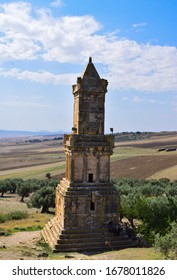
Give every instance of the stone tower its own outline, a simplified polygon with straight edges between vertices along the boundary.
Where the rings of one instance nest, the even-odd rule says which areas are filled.
[[[105,97],[108,83],[106,79],[101,79],[95,68],[91,58],[90,58],[82,77],[77,78],[77,83],[73,85],[74,105],[74,116],[72,134],[64,135],[64,146],[66,157],[66,176],[61,180],[56,189],[56,199],[55,218],[50,221],[45,227],[43,231],[43,235],[54,251],[65,251],[98,250],[103,250],[113,248],[123,248],[131,246],[125,236],[115,237],[108,229],[108,222],[116,224],[119,218],[119,197],[118,193],[110,181],[110,157],[113,152],[114,144],[114,137],[112,134],[104,135],[105,103]]]

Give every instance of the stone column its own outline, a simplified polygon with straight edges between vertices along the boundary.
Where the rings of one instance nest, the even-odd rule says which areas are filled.
[[[71,167],[70,160],[70,156],[68,153],[67,158],[67,178],[70,182],[70,175],[71,177],[70,170],[70,165]]]
[[[110,182],[110,153],[108,156],[108,182]]]
[[[83,152],[83,182],[86,183],[87,181],[87,156],[85,152]]]
[[[70,182],[73,183],[74,183],[74,158],[73,154],[71,154],[70,159]]]
[[[68,158],[69,160],[69,156],[70,155],[66,154],[66,179],[69,179],[68,168],[69,162]]]
[[[100,172],[100,157],[99,153],[97,153],[96,158],[97,162],[96,167],[96,182],[98,183],[99,182]]]

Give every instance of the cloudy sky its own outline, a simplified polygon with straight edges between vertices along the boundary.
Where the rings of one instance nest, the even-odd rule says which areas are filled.
[[[64,0],[40,0],[12,1],[0,1],[0,129],[10,130],[55,131],[61,130],[70,131],[72,126],[73,106],[72,84],[76,83],[77,76],[81,76],[90,56],[101,77],[109,80],[108,92],[106,96],[106,130],[113,126],[115,131],[148,131],[177,130],[177,38],[176,34],[177,26],[177,0]]]

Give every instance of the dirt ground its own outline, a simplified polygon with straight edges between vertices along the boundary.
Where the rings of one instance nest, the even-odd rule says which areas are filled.
[[[68,259],[73,259],[78,260],[87,258],[87,253],[85,256],[83,253],[75,252],[64,252],[57,254],[56,253],[54,257],[50,257],[53,253],[52,252],[50,256],[44,255],[42,254],[46,254],[46,249],[42,248],[42,247],[38,241],[40,241],[45,242],[42,238],[41,231],[35,231],[31,232],[18,232],[12,235],[8,236],[0,236],[0,260],[38,260],[57,259],[61,260]]]
[[[42,248],[36,243],[41,239],[41,231],[35,231],[33,232],[18,232],[12,235],[8,236],[0,236],[0,260],[4,260],[29,259],[39,259],[38,255],[42,252]]]
[[[150,156],[139,156],[126,159],[124,159],[117,161],[111,163],[111,178],[115,179],[127,177],[128,178],[141,178],[146,179],[156,173],[164,169],[177,165],[177,156],[175,155],[170,155],[164,154],[166,155]]]

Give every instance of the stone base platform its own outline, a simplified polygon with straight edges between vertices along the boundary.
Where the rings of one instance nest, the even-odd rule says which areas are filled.
[[[124,231],[121,231],[119,235],[115,237],[112,232],[109,232],[108,228],[92,229],[62,229],[61,228],[56,218],[56,217],[47,223],[43,230],[42,229],[42,234],[45,240],[49,245],[52,248],[53,252],[57,252],[88,251],[103,251],[116,250],[133,247],[138,246],[138,241],[130,239]]]

